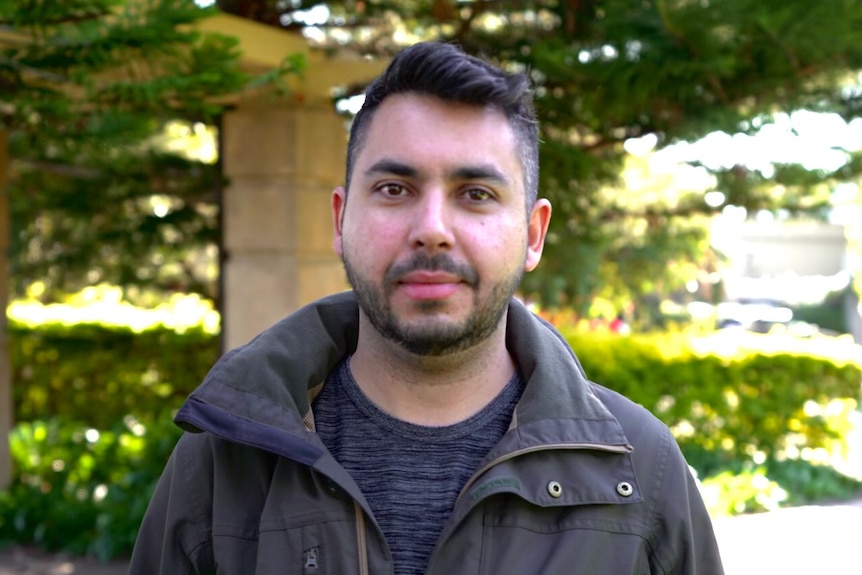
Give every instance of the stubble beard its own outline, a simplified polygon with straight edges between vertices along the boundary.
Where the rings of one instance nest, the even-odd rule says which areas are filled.
[[[480,299],[480,282],[477,272],[469,265],[456,263],[446,254],[431,256],[417,254],[407,262],[389,267],[385,275],[382,288],[358,273],[345,252],[343,262],[348,280],[354,291],[360,308],[376,331],[385,338],[397,344],[409,352],[421,356],[440,357],[465,351],[485,341],[495,332],[508,308],[509,302],[521,281],[522,273],[518,272],[492,286],[485,302]],[[411,326],[401,321],[391,306],[391,299],[401,277],[410,272],[419,270],[444,271],[457,275],[473,292],[472,312],[461,323],[434,321],[425,325]],[[445,303],[437,301],[427,301],[416,304],[419,310],[430,315],[442,309]]]

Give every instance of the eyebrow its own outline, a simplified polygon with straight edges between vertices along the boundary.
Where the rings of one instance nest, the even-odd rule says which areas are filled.
[[[365,176],[371,176],[388,174],[414,178],[420,174],[417,169],[407,164],[391,159],[385,158],[376,162],[365,171]]]
[[[467,165],[456,167],[447,173],[447,179],[454,180],[480,180],[491,181],[506,186],[511,186],[511,181],[507,176],[494,166],[489,164],[481,164],[477,165]],[[411,178],[417,178],[421,176],[419,170],[408,164],[389,158],[384,158],[375,163],[365,171],[365,175],[369,177],[377,175],[387,174]]]
[[[491,181],[507,187],[511,186],[510,179],[494,166],[485,164],[485,165],[464,166],[457,168],[449,173],[449,179],[466,180],[478,180]]]

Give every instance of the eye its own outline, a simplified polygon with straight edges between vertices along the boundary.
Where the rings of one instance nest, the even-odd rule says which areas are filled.
[[[464,195],[469,201],[479,203],[483,203],[493,199],[493,195],[487,189],[481,188],[470,188],[465,191]]]
[[[376,191],[387,197],[397,198],[407,195],[408,189],[403,185],[395,183],[384,183],[376,188]]]

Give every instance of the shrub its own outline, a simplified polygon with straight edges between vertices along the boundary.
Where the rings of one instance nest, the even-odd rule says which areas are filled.
[[[12,487],[0,495],[0,539],[38,545],[47,550],[59,550],[109,559],[130,550],[157,480],[180,433],[172,421],[170,412],[146,426],[129,416],[108,430],[101,430],[56,419],[20,423],[11,434],[11,446],[16,475]]]
[[[143,422],[153,421],[166,411],[176,409],[191,390],[198,385],[218,356],[218,337],[197,328],[180,333],[160,325],[137,333],[128,327],[113,327],[97,324],[43,324],[35,328],[12,321],[9,326],[12,370],[14,412],[17,421],[27,421],[56,417],[102,429],[109,429],[130,413]]]
[[[805,407],[811,403],[824,404],[841,397],[853,402],[860,397],[862,366],[852,361],[841,361],[797,353],[739,353],[727,356],[703,355],[695,352],[688,339],[680,335],[652,335],[623,337],[600,333],[568,332],[567,336],[590,379],[625,395],[649,409],[673,430],[684,451],[724,452],[730,460],[743,460],[774,455],[788,448],[834,448],[841,435],[830,418]]]

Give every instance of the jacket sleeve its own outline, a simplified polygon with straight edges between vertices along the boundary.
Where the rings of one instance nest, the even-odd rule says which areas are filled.
[[[206,575],[215,573],[212,556],[211,532],[212,464],[212,453],[205,434],[192,434],[186,433],[181,438],[168,461],[147,509],[138,534],[130,562],[129,575]]]
[[[723,575],[724,571],[712,524],[696,482],[689,467],[671,434],[668,430],[664,440],[668,442],[665,465],[659,467],[662,478],[657,488],[656,508],[654,513],[655,523],[651,545],[654,551],[650,567],[654,574],[667,575]]]

